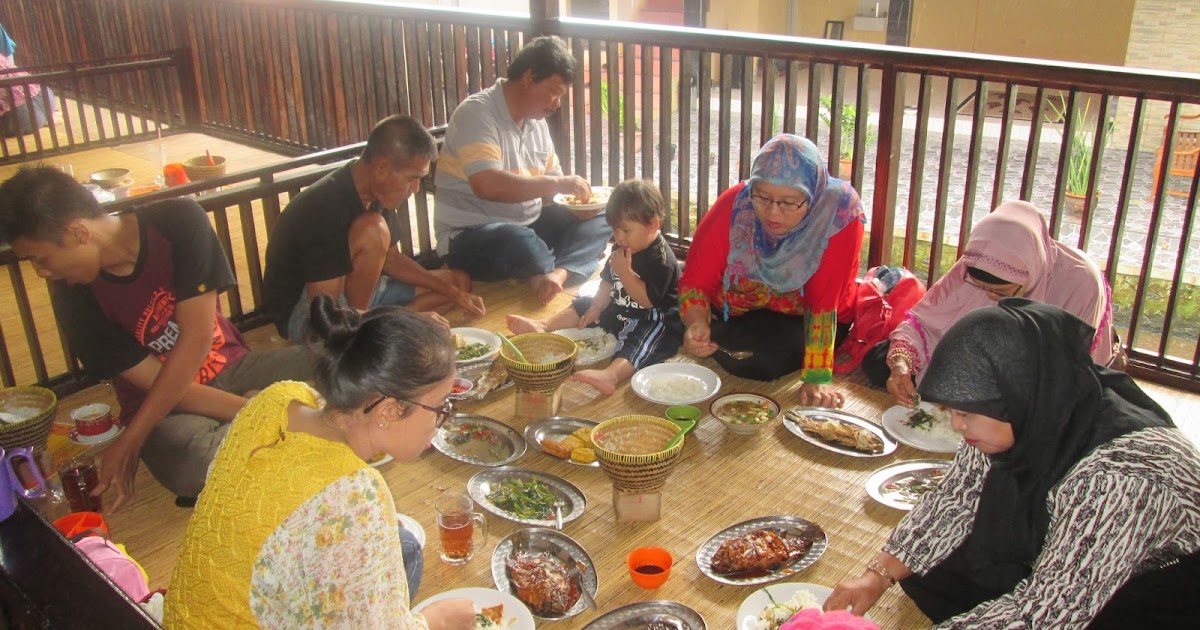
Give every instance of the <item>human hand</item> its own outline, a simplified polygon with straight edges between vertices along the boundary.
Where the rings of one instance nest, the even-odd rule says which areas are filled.
[[[121,506],[134,497],[135,478],[142,444],[128,429],[102,452],[98,456],[99,461],[98,482],[96,489],[92,491],[92,496],[100,496],[112,487],[116,491],[116,496],[105,513],[110,514],[117,512]]]
[[[429,630],[471,630],[475,629],[476,615],[472,601],[465,598],[450,598],[431,603],[420,612],[427,618]]]
[[[426,317],[447,331],[451,330],[451,326],[448,320],[439,314],[431,311],[429,312],[420,312],[418,314]]]
[[[609,259],[609,263],[613,271],[619,278],[623,279],[629,276],[632,272],[631,265],[632,261],[631,259],[632,255],[629,249],[625,247],[621,247],[613,250]]]
[[[464,291],[460,291],[455,300],[456,305],[460,308],[470,317],[481,317],[486,314],[486,308],[483,300],[480,296]]]
[[[887,390],[901,403],[907,406],[913,406],[916,387],[907,362],[901,359],[897,359],[892,362],[891,374],[886,382]]]
[[[581,317],[578,326],[581,329],[599,321],[602,310],[591,306]]]
[[[559,192],[565,195],[571,195],[580,203],[585,203],[591,200],[591,187],[588,181],[576,175],[564,176],[559,178]]]
[[[823,610],[827,612],[850,609],[853,615],[862,616],[874,605],[890,585],[883,577],[875,573],[868,571],[858,577],[843,581],[836,585],[832,592],[823,605]]]
[[[711,341],[711,328],[709,324],[705,322],[698,322],[688,326],[684,336],[684,348],[688,353],[700,358],[705,358],[710,356],[716,352],[718,346]]]
[[[843,394],[830,384],[803,383],[799,389],[801,406],[810,406],[834,408],[838,408],[842,407],[845,401]]]

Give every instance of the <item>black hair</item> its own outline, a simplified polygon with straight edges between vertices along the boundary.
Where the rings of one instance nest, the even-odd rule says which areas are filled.
[[[90,191],[75,181],[73,177],[51,166],[40,165],[32,167],[23,167],[14,175],[0,185],[0,243],[12,243],[15,239],[28,238],[61,244],[65,228],[72,220],[97,218],[103,216],[105,212]]]
[[[574,81],[576,63],[564,41],[556,36],[541,36],[530,41],[516,54],[509,66],[507,78],[512,81],[520,81],[527,72],[531,72],[531,77],[534,82],[540,82],[556,75],[568,83]]]
[[[610,226],[616,227],[623,221],[632,221],[648,226],[656,217],[661,221],[665,219],[665,204],[660,190],[651,181],[640,179],[630,179],[620,183],[613,189],[606,205],[606,220]]]
[[[966,269],[968,275],[977,280],[986,284],[994,285],[1016,284],[1008,280],[1000,278],[982,270],[969,266]]]
[[[360,158],[367,162],[371,162],[377,159],[387,159],[395,170],[405,166],[412,160],[419,157],[431,162],[437,159],[437,150],[436,141],[427,129],[413,117],[405,115],[393,115],[378,122],[371,132]]]
[[[427,393],[432,386],[454,372],[457,354],[446,331],[428,318],[401,307],[380,307],[361,315],[354,309],[340,305],[328,295],[320,295],[313,300],[310,309],[308,340],[321,342],[315,372],[316,388],[326,400],[327,408],[338,411],[350,411],[363,408],[383,395],[411,401]]]

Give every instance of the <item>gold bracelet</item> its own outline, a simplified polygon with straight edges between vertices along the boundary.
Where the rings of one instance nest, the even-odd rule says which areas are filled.
[[[888,581],[889,587],[895,585],[897,581],[883,565],[877,560],[873,559],[866,564],[866,569],[882,577]]]

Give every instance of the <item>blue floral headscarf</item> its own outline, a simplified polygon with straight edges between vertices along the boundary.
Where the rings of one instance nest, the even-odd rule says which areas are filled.
[[[768,141],[755,156],[747,183],[734,200],[730,232],[730,248],[724,280],[726,287],[743,279],[762,282],[775,292],[784,293],[800,290],[818,269],[829,239],[854,220],[864,220],[860,198],[848,182],[829,177],[817,148],[810,140],[797,135],[781,134]],[[805,192],[809,200],[808,212],[798,225],[785,235],[772,237],[758,221],[751,199],[752,189],[758,181]]]

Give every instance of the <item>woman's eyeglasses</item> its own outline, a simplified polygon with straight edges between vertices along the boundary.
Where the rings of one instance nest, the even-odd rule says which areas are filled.
[[[1011,289],[1004,291],[995,288],[984,284],[980,284],[971,277],[968,272],[964,269],[964,281],[968,284],[984,292],[988,295],[998,300],[1017,296],[1022,287],[1018,285]]]
[[[808,198],[799,203],[774,199],[760,194],[751,194],[750,197],[753,204],[760,209],[768,209],[771,205],[775,205],[782,211],[786,213],[793,213],[798,212],[808,205],[809,201]]]
[[[451,399],[446,399],[440,407],[433,407],[413,401],[393,396],[384,395],[366,407],[362,413],[368,414],[386,399],[393,398],[400,402],[416,406],[432,412],[436,415],[435,428],[441,428],[453,413],[454,409],[454,401]]]

